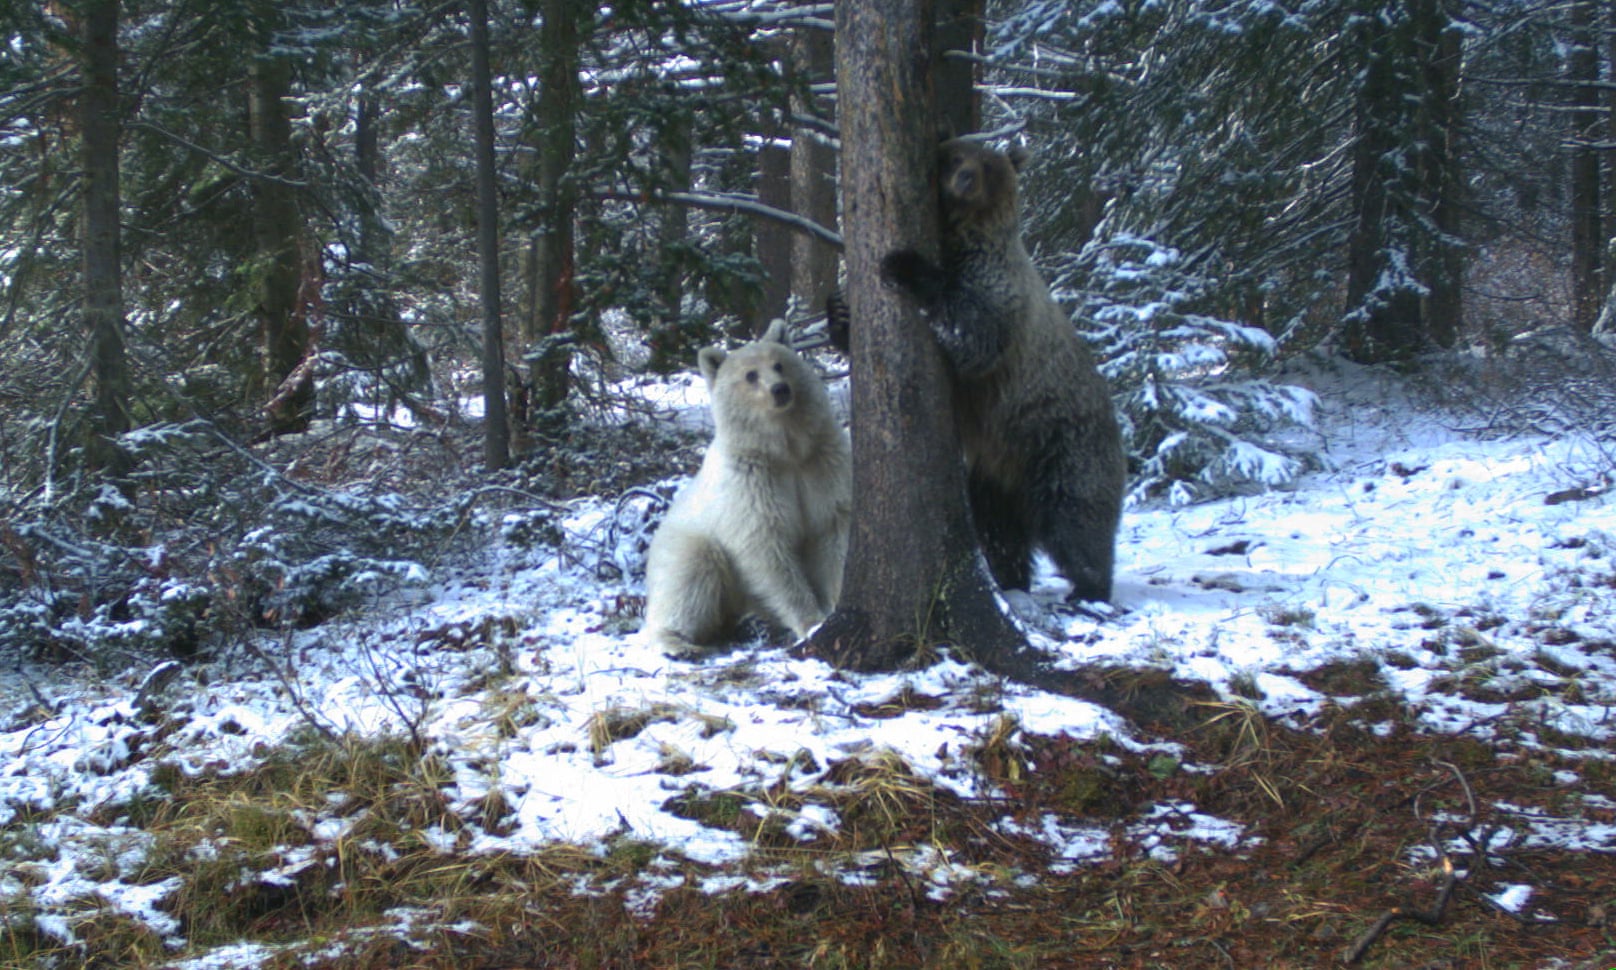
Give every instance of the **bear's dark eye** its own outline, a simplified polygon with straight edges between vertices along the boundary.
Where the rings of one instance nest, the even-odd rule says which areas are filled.
[[[746,373],[745,378],[747,382],[753,384],[757,383],[759,376],[758,372],[755,370],[751,370]]]
[[[773,370],[778,374],[783,374],[783,365],[777,362],[773,366]]]

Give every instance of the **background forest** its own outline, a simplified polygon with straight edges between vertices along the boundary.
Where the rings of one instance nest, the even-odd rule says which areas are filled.
[[[37,583],[45,565],[72,599],[120,600],[128,589],[86,589],[126,570],[97,551],[131,492],[99,489],[97,472],[136,476],[165,524],[209,518],[209,557],[250,531],[277,489],[196,455],[255,460],[239,447],[316,426],[401,425],[443,433],[465,426],[468,397],[487,400],[485,464],[500,469],[514,455],[537,492],[563,494],[537,458],[610,401],[611,383],[635,372],[681,370],[701,343],[752,333],[776,315],[813,316],[836,279],[836,131],[831,5],[755,2],[589,4],[566,0],[413,6],[394,2],[205,4],[176,2],[10,4],[3,17],[0,182],[0,426],[7,582]],[[1264,376],[1274,362],[1317,349],[1363,362],[1412,361],[1437,348],[1503,349],[1523,330],[1554,326],[1590,333],[1607,320],[1616,120],[1616,5],[1596,2],[997,2],[944,8],[946,60],[974,72],[976,91],[942,91],[947,115],[1034,149],[1024,202],[1031,246],[1105,360],[1132,442],[1136,499],[1166,493],[1181,503],[1243,487],[1281,485],[1306,468],[1310,395]],[[478,195],[477,52],[489,73],[490,186]]]
[[[1616,572],[1616,449],[1616,0],[837,0],[837,4],[741,0],[344,0],[44,0],[0,10],[0,967],[1157,967],[1486,966],[1606,970],[1616,939]],[[840,273],[842,142],[869,98],[837,103],[835,25],[854,10],[893,17],[935,12],[934,107],[948,127],[1031,150],[1020,186],[1028,247],[1112,383],[1132,472],[1113,605],[1067,605],[1052,575],[989,603],[1041,665],[997,669],[917,616],[910,664],[878,672],[796,655],[764,637],[693,663],[666,659],[638,638],[645,540],[704,443],[696,348],[755,334],[778,316],[842,394],[849,362],[825,345],[819,318]]]
[[[190,649],[220,624],[303,621],[330,614],[349,580],[408,571],[401,542],[453,532],[467,511],[503,487],[550,499],[651,481],[667,448],[601,444],[599,418],[623,405],[613,391],[636,374],[685,370],[699,344],[756,332],[775,315],[810,320],[837,279],[833,6],[733,0],[600,6],[569,0],[459,4],[95,2],[8,5],[0,128],[0,458],[0,641],[29,648],[81,646],[134,614],[170,648]],[[1033,148],[1024,201],[1030,246],[1105,363],[1131,444],[1132,499],[1184,502],[1287,483],[1313,465],[1312,394],[1277,377],[1286,361],[1308,352],[1420,368],[1435,352],[1501,359],[1525,333],[1560,327],[1574,349],[1538,380],[1601,354],[1580,338],[1608,325],[1616,134],[1616,4],[1592,2],[968,2],[939,9],[939,59],[968,82],[938,89],[947,119]],[[356,472],[373,451],[414,458]],[[362,487],[335,495],[311,487],[357,477]]]

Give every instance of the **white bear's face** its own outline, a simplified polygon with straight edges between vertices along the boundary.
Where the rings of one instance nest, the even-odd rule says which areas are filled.
[[[727,355],[720,355],[710,373],[708,359],[703,359],[703,368],[715,408],[732,413],[739,411],[757,414],[789,411],[800,397],[804,365],[790,349],[780,344],[761,342],[747,345]]]
[[[707,348],[699,354],[700,369],[707,383],[718,434],[730,448],[743,451],[794,452],[802,442],[821,433],[830,413],[828,398],[822,383],[813,369],[786,344],[783,324],[776,323],[763,338],[728,353],[718,348]]]

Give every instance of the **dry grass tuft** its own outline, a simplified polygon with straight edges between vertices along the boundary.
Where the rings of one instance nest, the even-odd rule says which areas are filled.
[[[551,967],[1127,968],[1331,967],[1393,907],[1429,908],[1443,874],[1427,854],[1433,819],[1475,813],[1468,832],[1602,811],[1582,793],[1611,789],[1616,773],[1605,761],[1544,752],[1523,758],[1469,738],[1420,736],[1406,711],[1329,705],[1302,729],[1266,720],[1252,703],[1189,691],[1173,697],[1170,679],[1113,674],[1098,687],[1153,714],[1172,752],[1027,734],[1013,718],[999,717],[954,755],[986,785],[971,799],[938,788],[894,753],[872,748],[822,766],[804,753],[783,757],[795,783],[712,791],[691,774],[665,807],[705,825],[742,834],[752,854],[722,868],[682,858],[625,828],[601,846],[554,845],[522,855],[467,851],[474,832],[495,832],[512,811],[502,795],[455,802],[449,770],[406,738],[307,738],[252,770],[229,776],[157,772],[162,790],[123,807],[154,843],[140,881],[180,880],[164,906],[181,923],[190,954],[243,939],[278,948],[265,967],[346,969]],[[1366,948],[1361,967],[1453,965],[1525,970],[1559,960],[1573,967],[1616,949],[1616,857],[1517,841],[1480,859],[1457,842],[1449,851],[1467,876],[1436,923],[1395,922]],[[0,966],[158,967],[175,958],[149,930],[92,898],[75,927],[84,943],[69,953],[14,907],[0,924]],[[601,711],[592,727],[603,747],[690,712],[655,705]],[[1240,827],[1239,845],[1198,843],[1183,817],[1163,829],[1161,807],[1185,804]],[[1555,914],[1554,925],[1536,925],[1487,905],[1486,895],[1513,881],[1531,881],[1534,906]],[[1099,832],[1099,848],[1077,863],[1061,858],[1047,831]],[[7,834],[10,857],[49,861],[51,848]],[[1326,673],[1342,689],[1367,685],[1358,670]],[[513,689],[499,703],[520,713],[526,695]]]

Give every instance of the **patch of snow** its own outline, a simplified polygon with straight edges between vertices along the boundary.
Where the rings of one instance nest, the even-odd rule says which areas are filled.
[[[1533,892],[1533,886],[1522,884],[1510,884],[1500,887],[1498,892],[1487,895],[1490,900],[1501,909],[1514,913],[1521,913],[1530,899]]]
[[[184,946],[181,927],[160,908],[177,881],[137,882],[144,835],[117,819],[124,805],[152,796],[158,768],[194,776],[250,771],[316,723],[333,734],[420,736],[449,770],[446,799],[465,820],[495,791],[512,810],[494,832],[474,823],[418,833],[439,852],[529,853],[561,841],[598,849],[620,836],[655,844],[666,856],[716,868],[747,860],[754,848],[744,836],[676,813],[677,795],[780,789],[802,797],[780,821],[789,836],[808,841],[836,831],[842,820],[820,799],[833,764],[898,761],[921,779],[965,799],[1001,795],[969,757],[995,731],[1106,742],[1137,751],[1164,749],[1107,707],[1006,682],[951,659],[905,673],[850,674],[758,642],[693,663],[666,659],[634,634],[619,605],[643,593],[632,543],[610,541],[614,502],[575,501],[559,524],[575,541],[559,552],[498,540],[481,556],[448,565],[365,616],[302,631],[189,668],[166,695],[162,738],[132,705],[139,678],[27,665],[0,671],[0,822],[33,847],[0,874],[0,898],[26,902],[40,931],[67,942],[88,899],[143,921],[174,947]],[[1572,438],[1478,439],[1459,435],[1378,388],[1346,381],[1315,391],[1331,470],[1304,473],[1287,490],[1194,505],[1144,504],[1124,516],[1112,611],[1074,612],[1062,602],[1067,586],[1043,564],[1031,591],[1005,597],[1036,643],[1072,670],[1127,666],[1196,681],[1271,718],[1301,723],[1328,702],[1351,706],[1363,697],[1326,695],[1309,675],[1354,663],[1376,672],[1366,686],[1408,703],[1423,730],[1563,752],[1571,759],[1605,758],[1616,739],[1616,602],[1608,583],[1616,550],[1616,502],[1609,494],[1550,506],[1543,501],[1600,448]],[[1187,851],[1241,852],[1251,838],[1237,825],[1177,801],[1107,824],[1049,815],[998,822],[1004,836],[1038,841],[1067,870],[1135,851],[1168,861]],[[1509,844],[1616,853],[1610,797],[1589,791],[1579,801],[1589,816],[1550,817],[1519,805],[1492,806]],[[857,882],[897,860],[937,899],[986,875],[937,846],[914,846],[836,863],[838,877]],[[320,865],[357,818],[339,798],[302,820],[310,842],[256,878],[291,880],[302,866]],[[276,957],[275,949],[244,943],[172,965],[183,970],[255,966]],[[776,888],[782,875],[710,874],[695,884],[706,893]],[[643,913],[684,877],[670,867],[624,889]],[[645,391],[699,406],[706,390],[689,378]],[[597,548],[625,579],[601,580],[579,548]],[[522,717],[503,718],[494,692],[519,696]],[[1505,887],[1498,904],[1525,907],[1531,887]],[[1575,789],[1578,774],[1562,770],[1554,783]],[[1554,688],[1575,677],[1575,704]],[[602,885],[580,878],[578,892],[602,892]]]

